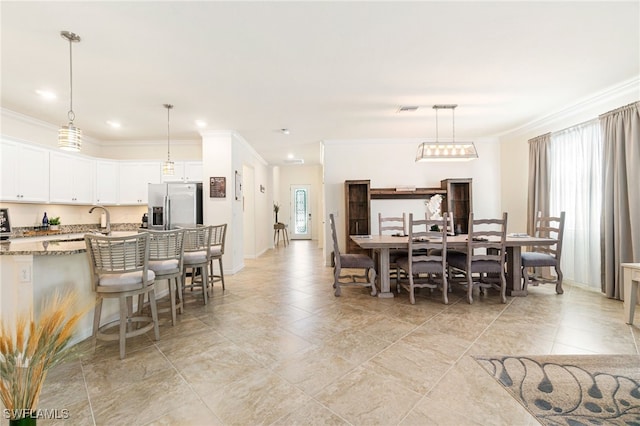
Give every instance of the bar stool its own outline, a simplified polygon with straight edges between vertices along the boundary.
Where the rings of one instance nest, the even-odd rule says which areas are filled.
[[[155,280],[167,280],[169,289],[170,303],[169,311],[171,312],[172,325],[175,325],[176,319],[176,315],[178,308],[183,314],[182,274],[183,276],[184,232],[182,229],[163,231],[151,230],[145,231],[150,233],[149,267],[155,274]],[[168,310],[164,309],[157,312],[165,312]],[[176,293],[179,301],[176,304]]]
[[[93,289],[96,293],[96,302],[94,314],[93,333],[94,339],[107,340],[119,340],[120,358],[124,360],[126,339],[143,334],[152,329],[154,330],[155,340],[159,340],[159,332],[155,294],[155,273],[149,269],[149,240],[150,236],[147,232],[135,235],[122,237],[113,237],[91,234],[86,234],[85,239]],[[119,298],[119,318],[100,327],[102,304],[105,298]],[[148,293],[151,312],[151,317],[141,315],[142,306],[139,302],[135,316],[133,312],[133,297],[138,296],[140,300]],[[119,325],[119,334],[107,333],[106,330]],[[132,323],[147,323],[141,327],[134,328]]]
[[[184,229],[184,248],[183,265],[182,284],[185,289],[190,288],[202,287],[204,303],[206,305],[208,301],[208,297],[207,290],[209,281],[208,274],[208,266],[210,262],[211,256],[210,248],[211,244],[212,226],[201,226],[194,228],[188,228]],[[189,285],[186,284],[186,276],[189,269],[191,269],[191,281]],[[200,271],[202,275],[201,279],[196,279],[197,271]]]
[[[279,222],[274,224],[274,246],[278,246],[280,239],[280,233],[282,230],[283,236],[283,242],[286,247],[289,243],[289,239],[287,229],[288,225]]]

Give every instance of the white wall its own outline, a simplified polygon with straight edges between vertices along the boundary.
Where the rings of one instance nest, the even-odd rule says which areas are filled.
[[[225,270],[234,273],[244,268],[245,251],[243,197],[246,192],[250,192],[255,206],[254,221],[255,234],[253,240],[256,246],[250,250],[249,257],[258,256],[269,248],[269,234],[272,230],[271,214],[271,189],[260,192],[259,184],[272,189],[270,169],[267,164],[241,136],[231,131],[211,131],[202,133],[202,154],[204,181],[208,182],[210,177],[226,177],[226,198],[214,198],[204,197],[204,224],[228,224],[223,261]],[[243,170],[247,167],[253,171],[253,185],[243,188],[236,201],[236,171],[242,181]]]
[[[501,160],[500,165],[503,177],[501,191],[502,209],[509,212],[508,228],[509,232],[526,232],[526,222],[528,190],[528,161],[529,149],[528,140],[537,136],[571,127],[595,118],[601,114],[636,101],[640,100],[640,77],[611,88],[590,98],[579,101],[563,110],[537,120],[522,128],[504,135],[500,137]]]
[[[363,140],[357,141],[335,140],[324,141],[324,158],[325,214],[328,222],[329,213],[336,215],[336,228],[341,248],[345,246],[344,223],[345,202],[344,195],[344,181],[355,179],[370,179],[372,188],[394,187],[404,185],[420,187],[440,187],[440,181],[447,178],[473,178],[473,210],[477,217],[495,217],[501,214],[500,191],[501,187],[500,158],[500,146],[497,140],[475,140],[479,158],[469,162],[438,162],[416,163],[415,158],[417,147],[424,139],[402,140]],[[413,200],[394,200],[372,203],[371,211],[372,221],[377,221],[377,208],[392,209],[399,213],[422,208]],[[325,226],[325,238],[331,239],[329,227]],[[326,259],[328,260],[327,248],[325,250]]]

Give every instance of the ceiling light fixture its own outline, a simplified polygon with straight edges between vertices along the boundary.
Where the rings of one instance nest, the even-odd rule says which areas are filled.
[[[442,105],[434,105],[433,107],[436,111],[436,142],[424,142],[419,145],[416,156],[415,162],[438,161],[467,161],[479,158],[473,142],[455,142],[455,112],[456,104],[444,104]],[[452,112],[452,120],[453,126],[451,142],[440,142],[438,138],[438,109],[450,109]]]
[[[170,119],[169,121],[170,115],[170,111],[174,106],[170,104],[164,104],[164,106],[167,110],[167,161],[163,162],[162,167],[162,175],[174,175],[175,171],[174,163],[170,159]]]
[[[282,128],[281,131],[283,134],[288,135],[290,134],[290,130],[286,128]]]
[[[36,94],[37,94],[44,99],[48,101],[56,99],[56,94],[50,91],[46,90],[36,90]]]
[[[73,121],[75,119],[75,115],[73,111],[73,81],[72,58],[72,43],[81,41],[80,36],[68,31],[61,31],[60,35],[69,42],[70,74],[70,107],[68,114],[69,122],[67,126],[61,126],[58,133],[58,147],[63,150],[78,152],[80,151],[82,142],[82,130],[74,126]]]

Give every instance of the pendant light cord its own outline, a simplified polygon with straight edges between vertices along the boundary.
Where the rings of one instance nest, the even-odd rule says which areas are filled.
[[[72,124],[75,118],[75,115],[73,111],[73,72],[72,49],[72,41],[73,40],[69,39],[69,47],[70,55],[69,53],[70,63],[70,109],[68,113],[68,118]]]
[[[170,111],[173,107],[173,105],[169,104],[164,104],[164,105],[167,109],[167,162],[170,162]]]

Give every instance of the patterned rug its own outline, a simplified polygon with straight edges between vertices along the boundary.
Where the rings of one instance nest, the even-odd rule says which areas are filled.
[[[551,355],[549,356],[475,356],[476,361],[490,374],[543,425],[565,425],[569,426],[590,425],[640,425],[640,355]]]

